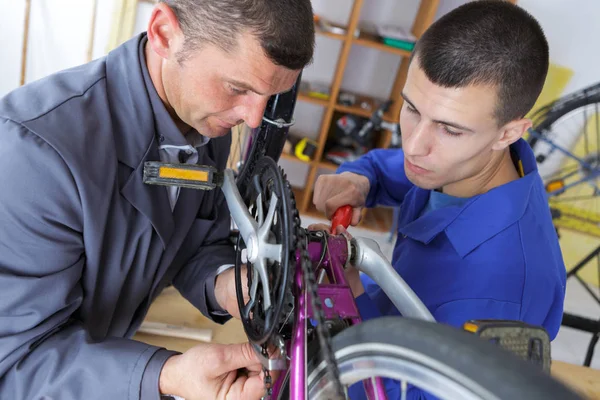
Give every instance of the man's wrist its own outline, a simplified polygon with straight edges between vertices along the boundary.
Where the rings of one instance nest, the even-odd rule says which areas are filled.
[[[361,281],[359,278],[356,282],[351,283],[350,287],[353,294],[354,298],[356,298],[363,294],[364,294],[365,291]]]
[[[159,378],[159,391],[161,395],[179,395],[178,390],[178,380],[177,367],[177,363],[180,355],[173,355],[167,359],[162,368]]]
[[[214,298],[217,304],[218,308],[222,310],[226,310],[226,306],[227,298],[226,300],[227,293],[225,281],[220,274],[215,277],[214,292]]]
[[[213,294],[214,301],[217,303],[213,306],[217,306],[212,310],[219,312],[223,311],[227,312],[228,289],[227,284],[228,279],[219,279],[222,275],[226,275],[234,273],[234,264],[225,264],[220,267],[217,271],[214,279]]]

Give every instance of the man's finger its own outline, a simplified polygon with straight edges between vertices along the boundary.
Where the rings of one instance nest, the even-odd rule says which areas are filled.
[[[234,395],[230,397],[234,399],[253,400],[258,400],[265,396],[266,392],[264,381],[260,375],[255,375],[248,377],[241,377],[235,382],[230,391],[230,393]]]
[[[260,365],[260,362],[256,353],[253,349],[250,343],[246,342],[246,343],[224,345],[222,349],[223,352],[220,365],[215,365],[215,373],[217,376],[225,373],[243,368],[251,369],[256,367],[256,365]]]
[[[334,234],[338,235],[342,234],[347,233],[346,229],[342,225],[338,225],[336,228],[336,233]]]
[[[320,223],[315,223],[317,224],[312,224],[307,227],[308,230],[311,231],[316,231],[323,230],[329,233],[330,233],[329,228],[330,228],[328,225]]]
[[[249,374],[256,374],[262,372],[263,369],[261,364],[257,364],[247,367],[246,370],[247,370]]]
[[[329,198],[325,203],[325,212],[326,216],[328,219],[332,219],[332,217],[336,210],[340,207],[346,204],[347,204],[347,199],[346,199],[341,196],[337,195],[336,196]]]
[[[354,207],[353,212],[351,223],[352,226],[356,226],[360,222],[362,215],[362,208],[355,208]]]

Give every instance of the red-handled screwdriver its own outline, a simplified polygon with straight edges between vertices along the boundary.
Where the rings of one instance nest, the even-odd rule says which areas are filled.
[[[346,230],[352,221],[353,207],[349,205],[345,205],[338,208],[334,213],[332,217],[331,232],[334,233],[337,226],[342,225]]]

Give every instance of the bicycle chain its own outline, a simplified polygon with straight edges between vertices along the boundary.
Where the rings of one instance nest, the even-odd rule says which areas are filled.
[[[334,386],[337,398],[342,399],[346,398],[344,390],[339,377],[339,371],[336,363],[331,344],[331,338],[328,331],[325,326],[325,317],[320,298],[318,295],[318,287],[307,248],[307,238],[305,229],[301,227],[301,222],[298,211],[294,194],[283,170],[279,167],[284,185],[284,190],[288,197],[292,216],[294,241],[296,252],[300,257],[306,289],[311,299],[311,304],[314,317],[317,323],[316,328],[316,332],[323,359],[326,364],[327,372],[330,377],[330,381],[334,382]],[[248,185],[255,170],[256,160],[261,156],[257,154],[257,157],[251,157],[246,168],[246,173],[243,179],[242,185]],[[273,382],[270,373],[267,369],[263,369],[265,387],[267,394],[267,399],[271,399]],[[273,342],[270,338],[261,346],[263,355],[268,356],[268,344]],[[282,318],[287,318],[287,312],[282,312]],[[295,273],[292,273],[288,275],[293,281]],[[285,324],[286,320],[282,320],[279,324]]]
[[[283,281],[283,276],[279,276],[279,286],[275,287],[273,282],[268,282],[271,289],[272,310],[280,309],[276,316],[273,312],[269,330],[271,334],[267,336],[266,331],[258,335],[266,338],[256,342],[249,338],[254,343],[262,347],[263,341],[269,343],[277,332],[281,331],[285,321],[284,317],[290,315],[293,309],[294,301],[291,288],[293,283],[296,251],[295,244],[289,232],[285,232],[285,225],[282,218],[280,224],[281,232],[276,234],[279,239],[288,241],[288,254],[282,256],[286,261],[282,260],[277,266],[268,264],[267,268],[269,280],[274,279],[278,273],[283,275],[283,271],[275,268],[287,268],[287,280]],[[259,187],[254,186],[254,191],[249,192],[249,197],[255,199],[246,206],[255,208],[251,213],[254,218],[258,218],[259,201],[266,214],[266,210],[270,208],[270,203],[265,204],[265,199],[271,199],[272,190],[277,187],[281,187],[281,193],[275,193],[285,199],[281,204],[287,205],[283,211],[289,219],[288,230],[293,231],[292,210],[289,193],[282,170],[273,161],[272,170],[270,163],[263,163],[259,162],[253,163],[253,174],[249,177],[251,182],[258,177],[261,181]],[[246,330],[246,323],[250,324],[250,328],[264,324],[262,328],[267,329],[267,315],[262,315],[260,310],[256,310],[251,321],[242,320]],[[247,276],[247,287],[251,288],[253,281],[253,275],[252,264],[248,261]],[[262,305],[264,293],[260,284],[257,293],[256,306],[260,309]],[[266,181],[262,181],[264,172],[267,172]],[[277,301],[283,290],[282,302]],[[276,180],[280,183],[276,185],[272,180]]]
[[[323,358],[326,363],[327,371],[330,376],[330,381],[334,382],[334,386],[337,398],[342,399],[346,398],[344,390],[339,378],[339,372],[332,349],[331,342],[331,338],[325,324],[325,317],[320,298],[318,295],[318,287],[309,254],[307,248],[307,237],[305,229],[301,227],[301,222],[294,194],[283,170],[281,170],[282,177],[284,182],[285,190],[289,197],[292,213],[292,219],[294,226],[294,235],[297,255],[299,252],[306,289],[310,298],[314,317],[317,323],[316,328],[316,332]]]

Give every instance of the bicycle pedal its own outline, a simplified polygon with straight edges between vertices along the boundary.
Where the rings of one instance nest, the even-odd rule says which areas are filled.
[[[538,366],[545,372],[550,372],[551,356],[551,348],[549,335],[543,327],[530,325],[520,321],[504,320],[470,320],[463,325],[463,329],[480,337],[496,344],[531,363]]]
[[[211,190],[221,186],[223,182],[223,172],[218,172],[215,168],[211,166],[192,164],[181,164],[150,161],[144,163],[143,178],[143,182],[146,184],[169,186],[176,186],[194,189],[207,190]]]

